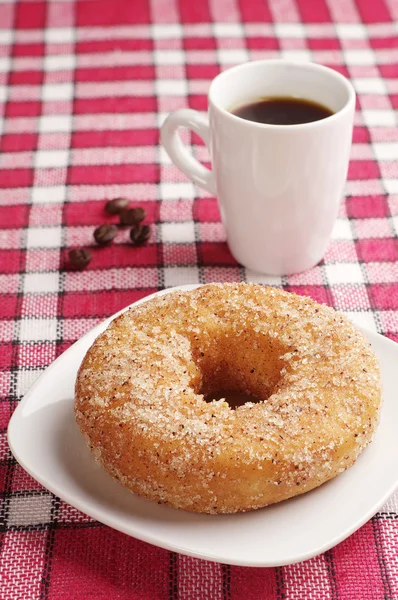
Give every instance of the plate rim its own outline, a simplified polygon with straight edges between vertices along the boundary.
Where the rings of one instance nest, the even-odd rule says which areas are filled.
[[[186,284],[163,289],[143,297],[120,310],[98,323],[77,340],[49,365],[44,370],[19,402],[10,419],[7,428],[7,442],[14,457],[23,469],[46,489],[73,507],[99,522],[132,537],[161,548],[204,560],[238,566],[253,567],[276,567],[299,563],[322,554],[350,536],[372,518],[391,496],[398,487],[398,478],[379,499],[361,518],[354,520],[351,527],[347,528],[342,532],[315,549],[304,552],[293,558],[288,558],[284,561],[256,560],[232,559],[186,548],[182,545],[160,541],[153,534],[139,531],[134,533],[113,522],[106,512],[96,508],[92,508],[86,500],[81,501],[79,497],[73,497],[73,501],[55,486],[37,471],[29,466],[20,456],[13,443],[13,437],[16,437],[17,422],[22,416],[22,412],[43,380],[58,362],[65,359],[65,354],[72,353],[83,341],[87,337],[95,333],[96,337],[117,317],[132,308],[153,298],[177,291],[188,291],[200,287],[205,284]],[[355,325],[368,338],[381,338],[383,342],[397,350],[398,344],[386,337],[365,327]],[[218,515],[205,515],[211,518]]]

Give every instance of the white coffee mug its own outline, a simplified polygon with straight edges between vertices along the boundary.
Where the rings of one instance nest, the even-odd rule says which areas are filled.
[[[196,184],[217,196],[230,250],[239,263],[257,272],[273,275],[288,275],[308,269],[318,263],[324,255],[338,211],[348,169],[355,104],[355,92],[348,80],[336,71],[313,63],[296,63],[284,60],[264,60],[246,63],[224,71],[212,81],[208,95],[209,119],[190,109],[178,110],[169,115],[161,129],[161,140],[172,161]],[[243,119],[230,112],[239,106],[265,97],[293,97],[306,99],[328,107],[333,114],[319,121],[294,125],[278,125],[258,123]],[[192,156],[183,144],[177,131],[179,127],[187,127],[195,132],[204,140],[210,151],[212,170],[208,170]]]

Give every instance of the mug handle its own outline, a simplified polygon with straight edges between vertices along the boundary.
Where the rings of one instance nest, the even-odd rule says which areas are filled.
[[[161,141],[173,163],[194,183],[205,189],[213,195],[215,195],[215,185],[213,172],[205,167],[190,154],[181,139],[178,133],[178,127],[186,127],[198,134],[209,149],[209,124],[206,118],[196,111],[191,109],[181,109],[170,114],[163,123],[160,134]]]

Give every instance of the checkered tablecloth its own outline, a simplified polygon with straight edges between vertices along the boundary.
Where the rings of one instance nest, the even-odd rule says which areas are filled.
[[[159,549],[100,525],[56,498],[31,479],[13,459],[6,441],[6,426],[17,403],[41,372],[72,343],[101,320],[135,300],[164,287],[188,283],[244,280],[272,284],[313,298],[347,313],[354,321],[398,341],[398,138],[396,109],[398,105],[398,0],[19,0],[0,0],[0,392],[0,600],[128,599],[157,600],[338,600],[398,599],[398,505],[397,496],[353,536],[325,554],[304,563],[277,569],[253,569],[214,564]],[[281,279],[259,276],[237,264],[229,252],[215,199],[195,187],[172,165],[159,145],[159,126],[169,111],[186,106],[206,111],[206,93],[211,79],[222,69],[249,59],[281,57],[324,63],[349,77],[359,94],[346,195],[324,261],[309,272]],[[153,232],[148,246],[132,248],[124,231],[110,248],[93,247],[93,228],[112,219],[104,213],[105,200],[120,196],[130,198],[133,206],[144,206]],[[81,273],[68,268],[67,250],[81,246],[90,247],[94,258]],[[209,160],[198,138],[185,135],[197,158]]]

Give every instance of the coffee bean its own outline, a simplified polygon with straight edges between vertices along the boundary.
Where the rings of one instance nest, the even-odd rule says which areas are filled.
[[[74,249],[69,251],[68,254],[70,263],[75,267],[80,270],[82,270],[90,263],[91,259],[91,253],[84,248]]]
[[[146,214],[144,209],[140,207],[133,208],[124,210],[120,213],[120,226],[129,226],[134,225],[140,223],[144,219]]]
[[[105,210],[110,214],[114,215],[115,214],[119,214],[128,207],[129,203],[129,200],[125,198],[115,198],[115,199],[108,201],[105,206]]]
[[[134,245],[143,245],[149,238],[151,234],[151,229],[149,225],[142,225],[138,224],[130,230],[130,238]]]
[[[94,238],[96,242],[100,245],[106,245],[111,243],[115,237],[117,232],[116,226],[111,224],[103,224],[95,229],[94,234]]]

